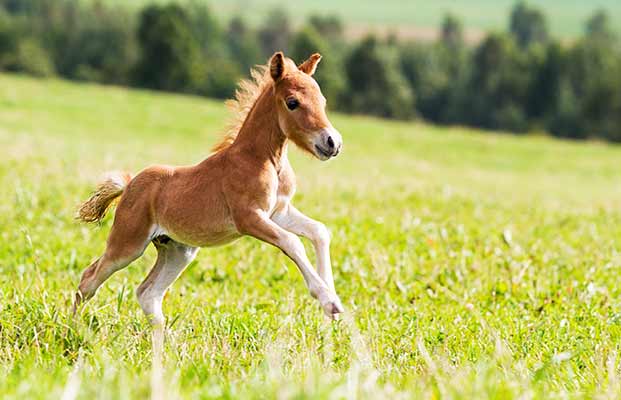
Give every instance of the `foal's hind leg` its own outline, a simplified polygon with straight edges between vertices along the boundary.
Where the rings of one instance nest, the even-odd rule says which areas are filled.
[[[103,255],[95,261],[83,272],[74,303],[74,313],[80,303],[93,297],[99,287],[115,272],[125,267],[142,255],[151,238],[153,231],[153,226],[147,218],[139,218],[128,210],[123,210],[119,208],[110,234],[107,243],[106,249]]]
[[[138,288],[136,292],[140,306],[153,325],[161,325],[166,321],[162,311],[162,304],[163,298],[167,290],[177,278],[188,264],[194,259],[198,251],[198,248],[187,246],[174,241],[168,238],[161,240],[153,240],[158,252],[157,261],[148,275]]]

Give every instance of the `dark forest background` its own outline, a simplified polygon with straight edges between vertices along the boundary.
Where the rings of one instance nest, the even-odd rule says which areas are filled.
[[[240,15],[222,23],[203,1],[147,5],[139,10],[110,6],[98,1],[88,2],[73,0],[0,0],[0,71],[18,72],[43,77],[57,76],[70,79],[188,93],[218,98],[231,97],[239,78],[246,76],[253,65],[263,64],[274,51],[281,50],[299,62],[315,51],[325,56],[316,76],[332,109],[350,113],[369,114],[387,118],[410,119],[418,118],[441,124],[456,124],[521,133],[544,130],[555,136],[579,139],[596,138],[621,142],[621,46],[605,11],[597,11],[586,21],[583,36],[570,42],[551,37],[545,15],[535,7],[523,2],[516,3],[507,19],[507,32],[490,32],[477,44],[465,43],[461,21],[453,15],[445,16],[437,42],[402,41],[395,36],[379,37],[371,35],[355,40],[345,37],[343,22],[336,16],[312,15],[304,25],[294,28],[286,13],[277,9],[272,11],[258,27],[251,27]]]

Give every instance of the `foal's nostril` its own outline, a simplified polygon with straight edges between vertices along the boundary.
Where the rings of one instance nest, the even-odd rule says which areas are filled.
[[[331,150],[334,149],[335,145],[335,144],[331,136],[328,136],[327,143],[328,145]]]

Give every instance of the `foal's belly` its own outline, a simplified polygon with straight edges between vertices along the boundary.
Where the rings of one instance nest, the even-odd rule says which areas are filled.
[[[212,247],[226,244],[240,237],[240,235],[225,203],[220,201],[193,201],[187,202],[179,201],[175,204],[171,204],[163,214],[158,222],[165,233],[176,241],[189,245],[199,247]]]
[[[206,184],[198,189],[180,180],[166,187],[166,194],[160,198],[160,202],[156,208],[156,222],[163,232],[162,233],[181,243],[198,247],[208,247],[222,245],[233,241],[241,236],[238,231],[226,203],[216,187]]]
[[[186,224],[177,221],[161,225],[162,233],[170,237],[176,241],[188,245],[198,247],[213,247],[227,244],[237,239],[241,236],[232,222],[224,221],[213,221],[209,224],[202,223]]]
[[[198,235],[176,234],[174,231],[167,234],[176,241],[190,246],[201,247],[212,247],[224,245],[232,242],[242,236],[235,230],[230,230],[232,231],[210,232],[209,234]]]

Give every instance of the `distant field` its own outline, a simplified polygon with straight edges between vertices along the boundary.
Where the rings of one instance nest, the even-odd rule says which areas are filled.
[[[350,33],[358,35],[369,30],[385,31],[394,30],[406,36],[421,36],[425,38],[432,36],[440,24],[445,13],[450,12],[461,18],[470,37],[475,38],[480,36],[482,31],[506,29],[511,8],[515,4],[515,0],[478,0],[470,1],[438,0],[434,1],[416,0],[406,1],[394,0],[374,1],[338,0],[309,0],[290,2],[270,0],[214,0],[209,2],[217,12],[227,17],[234,14],[242,14],[254,23],[262,21],[268,10],[276,6],[285,8],[297,23],[301,22],[309,15],[314,13],[339,15],[348,25]],[[597,9],[602,8],[608,11],[613,25],[617,31],[621,33],[621,3],[617,0],[597,0],[593,1],[573,0],[543,0],[530,2],[543,10],[547,15],[553,34],[565,38],[572,38],[582,34],[585,20]],[[132,4],[136,5],[145,3],[149,0],[135,0]],[[112,2],[121,4],[121,0],[106,0]]]
[[[248,238],[223,248],[203,249],[168,294],[163,308],[169,319],[161,371],[152,364],[151,330],[137,305],[133,292],[154,261],[154,251],[111,278],[76,321],[70,318],[71,299],[83,268],[102,252],[112,219],[109,215],[100,226],[84,226],[73,220],[75,205],[87,196],[104,170],[136,171],[153,163],[189,164],[202,160],[218,137],[227,113],[221,103],[200,98],[0,75],[0,345],[0,391],[2,399],[74,398],[91,400],[148,398],[154,389],[164,387],[169,398],[387,399],[436,398],[473,399],[619,398],[621,394],[621,287],[618,280],[621,267],[621,147],[596,143],[574,143],[539,137],[524,137],[335,115],[332,120],[344,136],[344,152],[336,159],[323,164],[291,148],[292,163],[298,174],[299,187],[294,202],[304,212],[325,222],[333,234],[332,250],[337,288],[348,312],[342,322],[328,323],[295,268],[280,251]]]
[[[471,35],[479,31],[506,29],[510,12],[515,0],[489,0],[461,1],[447,0],[427,1],[423,0],[413,1],[388,0],[382,1],[367,1],[345,0],[338,1],[324,0],[293,2],[283,2],[268,0],[233,0],[231,1],[215,1],[210,4],[225,14],[244,13],[256,20],[261,16],[263,10],[272,6],[281,5],[289,10],[290,14],[301,20],[308,14],[317,13],[333,13],[339,15],[347,23],[357,28],[395,29],[406,34],[410,29],[413,33],[427,29],[435,30],[440,24],[445,13],[451,12],[460,18]],[[545,12],[549,19],[551,29],[554,34],[564,37],[574,37],[582,34],[585,21],[596,8],[601,7],[608,10],[617,27],[621,26],[621,2],[614,0],[585,1],[577,0],[547,0],[533,2]]]

